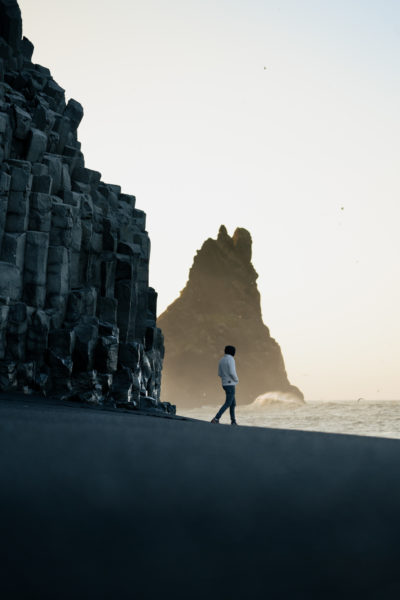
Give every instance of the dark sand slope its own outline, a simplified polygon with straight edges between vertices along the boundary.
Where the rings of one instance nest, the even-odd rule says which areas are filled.
[[[88,598],[214,598],[218,599],[249,598],[399,598],[400,589],[399,561],[400,551],[400,442],[391,440],[265,429],[216,426],[205,423],[59,407],[2,399],[0,406],[0,452],[1,598],[57,599]]]

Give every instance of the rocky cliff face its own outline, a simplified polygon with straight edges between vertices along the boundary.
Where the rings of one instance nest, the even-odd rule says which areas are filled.
[[[289,383],[279,345],[270,335],[268,329],[262,321],[259,293],[256,282],[258,276],[251,262],[252,242],[248,230],[237,228],[232,238],[228,234],[225,227],[221,226],[217,240],[208,239],[197,254],[190,271],[188,281],[180,296],[159,318],[158,322],[164,333],[166,345],[166,352],[163,375],[163,397],[180,405],[191,406],[220,403],[224,398],[217,375],[217,365],[226,344],[237,347],[236,362],[240,382],[237,394],[237,403],[242,404],[250,403],[258,396],[270,391],[288,393],[300,400],[304,398],[300,391]]]
[[[164,338],[156,325],[156,292],[148,286],[150,243],[145,227],[146,214],[136,208],[135,196],[122,194],[119,186],[103,183],[100,173],[86,168],[76,131],[83,116],[82,106],[73,99],[66,104],[64,91],[53,79],[48,69],[32,63],[33,44],[22,36],[22,19],[16,0],[0,0],[0,390],[39,388],[46,392],[93,402],[109,401],[125,406],[173,412],[174,408],[159,401]]]

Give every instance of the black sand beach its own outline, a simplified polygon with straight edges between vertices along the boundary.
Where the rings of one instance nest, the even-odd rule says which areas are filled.
[[[0,398],[0,484],[1,564],[0,598],[59,599],[70,598],[213,598],[227,600],[235,598],[397,598],[400,592],[399,556],[400,552],[400,442],[393,440],[220,425],[56,405],[23,398]]]

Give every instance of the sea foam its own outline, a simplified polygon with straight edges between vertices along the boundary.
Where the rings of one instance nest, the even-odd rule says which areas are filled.
[[[289,404],[302,405],[305,403],[297,397],[297,396],[288,392],[275,391],[271,391],[258,396],[252,403],[251,403],[246,407],[258,409],[262,407],[266,407],[277,404]]]

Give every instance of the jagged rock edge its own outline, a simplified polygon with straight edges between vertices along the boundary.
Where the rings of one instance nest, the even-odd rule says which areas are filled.
[[[148,284],[150,242],[146,229],[146,214],[136,208],[136,197],[121,193],[121,187],[102,182],[101,174],[86,167],[76,132],[84,114],[82,106],[72,98],[66,105],[64,90],[53,79],[49,69],[32,63],[33,44],[22,35],[22,18],[16,0],[0,0],[0,391],[23,389],[26,393],[34,388],[45,394],[92,403],[112,403],[116,406],[175,414],[175,406],[160,401],[161,381],[164,347],[162,332],[156,325],[157,294]]]

